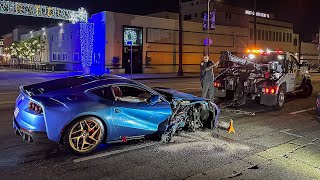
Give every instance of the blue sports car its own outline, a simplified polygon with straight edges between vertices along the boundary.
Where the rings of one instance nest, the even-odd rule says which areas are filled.
[[[150,135],[155,135],[161,138],[163,142],[170,142],[172,136],[182,130],[195,130],[202,127],[207,127],[212,129],[217,124],[219,109],[215,104],[207,100],[188,94],[165,88],[151,88],[138,82],[114,75],[107,75],[105,76],[74,76],[21,87],[20,88],[20,94],[16,101],[13,120],[13,125],[17,135],[22,136],[24,141],[31,143],[51,141],[62,144],[73,153],[79,155],[87,154],[93,151],[102,143],[122,141],[143,138]]]

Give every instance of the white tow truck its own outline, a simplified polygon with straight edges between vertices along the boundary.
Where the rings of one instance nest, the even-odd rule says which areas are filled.
[[[230,106],[239,106],[245,104],[248,99],[255,100],[263,105],[271,106],[276,110],[281,109],[284,105],[286,97],[289,93],[303,97],[307,97],[311,95],[313,90],[309,73],[308,68],[304,63],[300,63],[292,53],[283,51],[259,50],[248,50],[245,56],[242,58],[232,55],[231,52],[223,51],[220,58],[220,64],[225,68],[216,78],[214,83],[215,89],[215,97],[217,97]]]

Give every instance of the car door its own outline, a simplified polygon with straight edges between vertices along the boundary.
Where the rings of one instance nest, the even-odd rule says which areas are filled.
[[[171,116],[172,112],[170,104],[166,101],[161,100],[157,104],[152,105],[147,102],[137,100],[138,96],[142,94],[152,97],[153,93],[147,90],[137,86],[131,85],[117,85],[117,87],[121,89],[121,98],[116,98],[113,104],[113,121],[119,137],[123,137],[138,136],[144,135],[151,134],[157,131],[160,124],[166,120]],[[132,98],[132,101],[129,99]]]
[[[292,56],[288,56],[288,71],[285,78],[286,78],[285,82],[287,82],[287,92],[292,92],[295,88],[296,74],[296,70],[294,62],[292,58],[290,57]]]
[[[293,67],[292,67],[295,78],[294,89],[295,89],[299,88],[302,83],[302,82],[304,78],[304,74],[305,70],[302,65],[301,67],[300,65],[295,57],[291,55],[290,57],[293,65]]]

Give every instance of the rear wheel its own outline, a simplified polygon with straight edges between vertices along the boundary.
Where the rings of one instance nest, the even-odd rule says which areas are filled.
[[[285,102],[285,98],[286,94],[284,89],[282,85],[279,89],[279,93],[278,91],[276,106],[275,104],[272,108],[275,110],[279,110],[283,107]]]
[[[303,98],[307,98],[308,97],[312,94],[313,90],[313,87],[310,81],[306,81],[303,86],[302,88],[303,90],[301,95]]]
[[[102,123],[99,118],[93,117],[85,117],[71,123],[68,127],[65,134],[64,135],[63,142],[66,148],[74,154],[79,155],[84,155],[90,153],[96,149],[101,143],[103,141],[104,135],[104,127]]]

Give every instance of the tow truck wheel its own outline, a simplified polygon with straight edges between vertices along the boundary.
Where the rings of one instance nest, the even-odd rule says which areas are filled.
[[[302,89],[303,89],[301,96],[304,98],[305,98],[309,97],[312,93],[313,91],[313,87],[310,81],[306,81]]]
[[[277,101],[276,105],[272,106],[273,110],[279,110],[284,106],[286,93],[285,92],[284,88],[281,86],[279,89],[279,91],[277,97]]]

